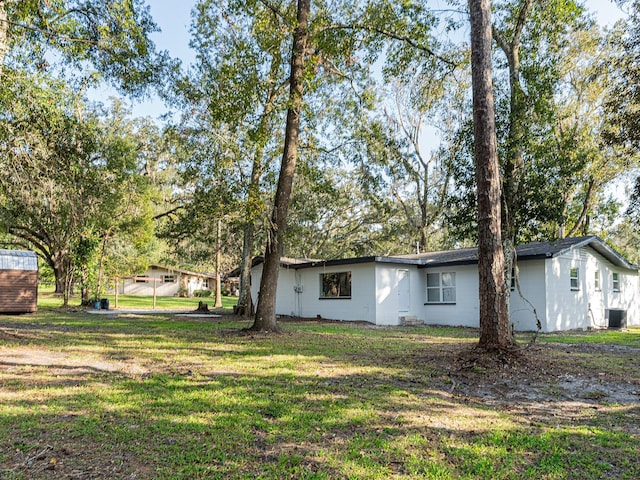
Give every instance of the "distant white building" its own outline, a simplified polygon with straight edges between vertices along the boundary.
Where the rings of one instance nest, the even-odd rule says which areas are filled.
[[[366,321],[379,325],[422,324],[479,327],[479,293],[476,248],[408,255],[364,257],[323,261],[282,258],[278,282],[276,312],[280,315],[354,321]],[[533,331],[539,321],[543,332],[593,328],[611,328],[640,325],[640,289],[638,267],[631,264],[595,235],[548,242],[533,242],[517,248],[518,287],[511,285],[510,317],[515,331]],[[252,295],[255,303],[258,299],[262,262],[258,258],[252,269]]]
[[[206,273],[199,273],[177,268],[164,266],[156,264],[153,264],[148,267],[147,271],[142,274],[132,277],[120,280],[118,284],[118,293],[122,294],[139,295],[146,295],[150,296],[154,295],[154,288],[156,296],[176,296],[180,295],[189,296],[193,296],[194,292],[201,290],[210,290],[215,287],[215,275]]]

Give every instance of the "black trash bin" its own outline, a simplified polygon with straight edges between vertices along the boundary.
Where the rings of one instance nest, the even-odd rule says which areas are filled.
[[[109,299],[105,298],[103,299],[101,299],[100,302],[101,309],[108,310],[109,310]]]

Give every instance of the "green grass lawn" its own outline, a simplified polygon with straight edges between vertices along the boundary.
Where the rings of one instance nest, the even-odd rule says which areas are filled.
[[[215,303],[215,297],[194,297],[190,298],[178,297],[166,297],[156,296],[156,309],[178,309],[193,310],[197,308],[199,301],[207,303],[212,309]],[[153,309],[153,296],[124,295],[118,294],[118,309]],[[54,288],[50,286],[39,286],[38,293],[38,308],[56,308],[61,306],[63,302],[62,298],[54,293]],[[223,297],[222,300],[223,309],[232,309],[237,303],[237,297]],[[115,308],[115,296],[112,294],[107,294],[100,298],[106,298],[109,300],[110,308]],[[69,303],[70,306],[76,306],[80,305],[80,297],[72,297]]]
[[[167,314],[102,316],[44,309],[33,315],[0,317],[0,479],[100,478],[105,479],[483,479],[640,479],[640,414],[638,403],[615,403],[608,397],[555,397],[569,377],[640,385],[637,345],[640,331],[567,335],[541,337],[539,346],[524,354],[532,360],[520,366],[474,367],[453,375],[456,357],[477,341],[476,330],[444,328],[377,328],[362,324],[284,321],[285,334],[274,335],[242,333],[248,322],[229,315],[214,319],[188,319]],[[503,382],[512,377],[519,383],[542,381],[547,397],[503,399],[483,395],[487,382]],[[576,365],[576,352],[566,346],[575,340],[581,347],[612,349],[609,363],[595,360]],[[623,379],[618,369],[623,358],[627,365]]]

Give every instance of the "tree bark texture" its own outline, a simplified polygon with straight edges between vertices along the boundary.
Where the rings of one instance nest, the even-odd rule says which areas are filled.
[[[263,269],[254,324],[250,329],[256,331],[277,331],[281,330],[276,318],[276,300],[277,284],[281,257],[283,252],[283,239],[287,224],[287,218],[298,152],[298,139],[303,98],[303,86],[304,64],[309,35],[308,26],[308,20],[310,13],[310,0],[297,0],[297,24],[293,39],[291,61],[289,102],[285,130],[284,150],[271,220],[269,228]]]
[[[498,32],[496,28],[492,28],[493,37],[506,57],[509,69],[510,107],[509,115],[507,147],[502,166],[501,221],[502,238],[505,261],[504,273],[506,285],[511,285],[512,277],[516,260],[516,241],[519,225],[516,213],[522,209],[522,196],[521,187],[525,175],[524,158],[525,126],[527,120],[526,115],[526,94],[523,89],[520,79],[521,74],[520,51],[523,33],[528,16],[534,4],[534,0],[521,0],[518,6],[518,13],[515,25],[509,32]],[[509,314],[510,296],[510,289],[506,287],[505,292],[507,309]]]
[[[489,350],[500,350],[510,347],[512,343],[506,300],[506,290],[504,270],[505,262],[501,231],[501,203],[500,174],[498,161],[492,76],[491,54],[492,40],[490,0],[469,0],[471,29],[474,138],[478,211],[478,254],[480,334],[479,347]]]
[[[216,243],[216,274],[215,296],[215,308],[222,308],[222,300],[221,277],[221,250],[222,220],[218,218],[217,222]]]
[[[246,221],[243,231],[243,249],[241,266],[240,289],[238,304],[243,316],[248,318],[254,315],[251,293],[251,272],[254,250],[254,239],[256,219],[256,207],[260,202],[260,182],[263,171],[264,155],[265,146],[270,137],[269,127],[279,88],[274,83],[281,63],[274,58],[271,65],[271,71],[269,80],[270,84],[267,95],[262,116],[256,132],[256,149],[253,159],[250,181],[248,188],[248,199],[246,211]]]
[[[249,221],[244,225],[243,238],[243,250],[241,266],[240,281],[240,288],[238,304],[243,316],[250,317],[253,315],[253,311],[251,296],[251,271],[253,255],[253,246],[254,226],[253,221]]]

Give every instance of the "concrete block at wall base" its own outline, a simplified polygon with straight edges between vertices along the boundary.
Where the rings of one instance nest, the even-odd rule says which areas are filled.
[[[399,317],[400,321],[400,325],[405,326],[415,326],[424,325],[424,321],[420,319],[419,319],[415,316],[408,315],[406,316],[401,316]]]

